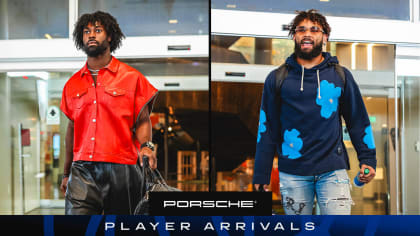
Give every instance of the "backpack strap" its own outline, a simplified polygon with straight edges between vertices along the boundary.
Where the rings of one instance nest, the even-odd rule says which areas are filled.
[[[346,79],[344,70],[342,66],[337,63],[335,63],[331,62],[330,64],[329,62],[329,66],[334,66],[336,72],[342,80],[344,85],[343,89],[344,88],[345,88],[346,83]]]
[[[341,79],[343,83],[343,93],[344,95],[344,90],[346,86],[346,79],[344,70],[342,66],[337,63],[335,63],[331,62],[330,64],[329,62],[329,66],[334,66],[336,72],[339,76]],[[339,101],[340,105],[339,115],[340,119],[340,127],[342,127],[342,114],[341,109],[343,101],[341,95]]]
[[[284,63],[276,69],[276,82],[275,87],[276,101],[278,101],[280,97],[280,93],[282,84],[286,77],[287,77],[289,69],[289,65],[286,63]]]

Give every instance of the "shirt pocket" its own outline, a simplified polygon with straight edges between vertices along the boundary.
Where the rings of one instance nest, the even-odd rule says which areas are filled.
[[[122,96],[124,96],[126,93],[127,92],[123,89],[117,88],[105,87],[105,93],[109,95],[110,96],[112,97],[110,98],[116,98]]]
[[[71,95],[72,103],[75,109],[80,109],[85,105],[87,104],[88,96],[87,97],[88,91],[87,87],[86,89],[79,90],[74,93]]]
[[[104,103],[110,107],[118,110],[114,110],[125,115],[128,113],[132,114],[131,113],[133,109],[133,105],[130,101],[130,95],[128,91],[124,89],[112,87],[105,87]]]

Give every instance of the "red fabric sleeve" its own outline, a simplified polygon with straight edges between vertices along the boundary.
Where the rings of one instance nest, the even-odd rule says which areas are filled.
[[[134,96],[135,102],[135,121],[137,121],[141,112],[147,107],[149,110],[150,114],[158,91],[151,83],[150,85],[149,81],[142,75],[140,75],[137,81],[136,88]]]

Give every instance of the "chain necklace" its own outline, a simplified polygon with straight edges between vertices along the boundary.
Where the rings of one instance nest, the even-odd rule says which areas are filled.
[[[96,70],[95,70],[88,68],[88,69],[91,73],[91,75],[97,76],[99,71],[100,71],[100,69]]]

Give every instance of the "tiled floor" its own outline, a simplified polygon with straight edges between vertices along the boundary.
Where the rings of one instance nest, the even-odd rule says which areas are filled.
[[[27,215],[64,215],[64,208],[37,208],[28,213],[25,214]]]

